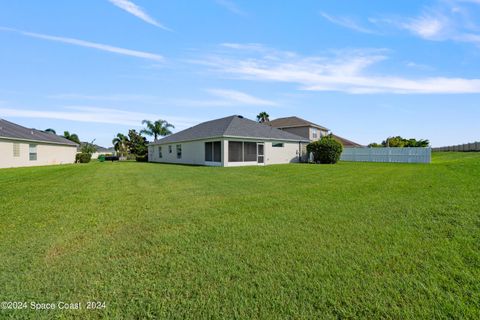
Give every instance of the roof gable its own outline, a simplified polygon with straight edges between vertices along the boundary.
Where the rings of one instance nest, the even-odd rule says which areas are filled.
[[[211,138],[228,137],[255,138],[281,140],[306,141],[303,137],[280,130],[276,128],[247,119],[246,119],[241,116],[236,115],[200,123],[197,125],[166,137],[155,142],[159,144],[206,139]]]
[[[287,117],[275,119],[270,121],[268,124],[273,127],[278,128],[299,127],[307,127],[305,126],[318,128],[322,130],[329,131],[329,129],[301,118],[294,116],[290,117]]]
[[[77,144],[63,137],[59,136],[55,134],[42,131],[21,126],[3,119],[0,119],[0,138],[14,139],[30,141],[51,143],[64,145],[77,146]]]

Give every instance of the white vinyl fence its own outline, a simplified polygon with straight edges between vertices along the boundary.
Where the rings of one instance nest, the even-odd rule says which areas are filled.
[[[359,148],[345,148],[341,156],[341,161],[366,162],[378,162],[401,163],[431,163],[431,148],[363,148]]]
[[[471,143],[453,146],[442,147],[438,148],[431,149],[435,152],[440,152],[438,151],[445,152],[476,152],[480,151],[480,142],[474,142],[476,143]]]

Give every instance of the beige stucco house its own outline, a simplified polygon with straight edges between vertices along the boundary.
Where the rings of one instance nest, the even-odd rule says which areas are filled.
[[[202,123],[149,144],[148,151],[148,162],[156,162],[229,167],[235,166],[281,164],[301,161],[307,156],[301,152],[309,141],[301,136],[275,128],[235,115]]]
[[[61,164],[74,163],[77,150],[77,144],[60,136],[50,133],[34,129],[27,128],[2,119],[0,119],[0,168],[4,168]]]
[[[330,134],[330,130],[327,128],[322,126],[300,118],[295,116],[290,117],[280,118],[267,122],[269,125],[278,129],[298,135],[304,138],[309,140],[310,142],[318,140],[325,136]],[[334,138],[338,140],[343,146],[347,148],[352,147],[362,147],[362,145],[336,135],[332,134]]]

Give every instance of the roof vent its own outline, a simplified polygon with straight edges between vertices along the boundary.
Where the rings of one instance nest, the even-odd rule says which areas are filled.
[[[241,115],[237,115],[238,118],[242,119],[245,118]]]

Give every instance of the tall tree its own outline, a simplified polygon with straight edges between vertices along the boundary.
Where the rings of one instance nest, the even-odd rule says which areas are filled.
[[[129,150],[131,154],[134,154],[137,158],[140,157],[145,157],[148,153],[148,147],[147,145],[148,143],[145,137],[144,137],[135,130],[131,129],[128,133],[128,140],[127,145]]]
[[[257,116],[257,120],[260,124],[261,123],[269,122],[269,114],[267,112],[263,111],[264,112],[260,112]]]
[[[70,134],[69,131],[64,131],[64,135],[63,136],[67,139],[69,140],[77,143],[80,144],[80,140],[77,134]]]
[[[112,141],[113,146],[114,144],[114,148],[120,155],[121,156],[126,157],[128,152],[128,137],[121,133],[118,133],[114,139]]]
[[[45,132],[55,134],[56,134],[56,131],[54,129],[50,128],[47,129],[43,131]]]
[[[154,138],[154,140],[157,140],[158,136],[164,136],[168,135],[172,133],[170,129],[170,128],[174,129],[174,126],[166,121],[161,119],[160,119],[153,122],[148,120],[144,120],[143,119],[142,124],[146,125],[146,128],[141,130],[139,133],[144,134],[155,137]]]

